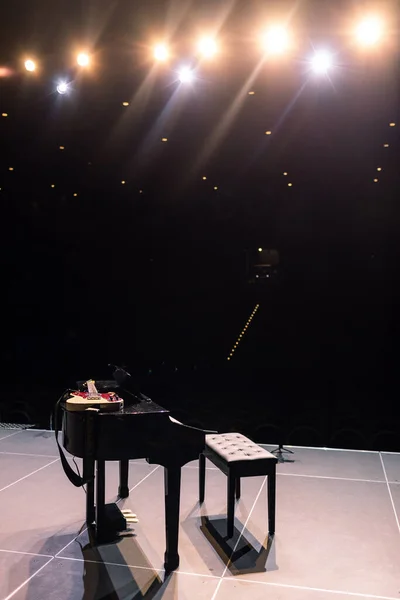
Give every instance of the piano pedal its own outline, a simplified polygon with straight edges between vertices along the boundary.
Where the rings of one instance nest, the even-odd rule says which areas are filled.
[[[129,509],[122,509],[121,512],[127,523],[136,523],[139,521],[136,514],[134,513]]]

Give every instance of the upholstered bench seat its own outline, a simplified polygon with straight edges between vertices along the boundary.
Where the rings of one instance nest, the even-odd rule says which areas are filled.
[[[275,531],[275,506],[276,470],[277,458],[272,454],[240,433],[226,433],[222,434],[207,434],[205,450],[199,455],[199,489],[200,503],[204,502],[205,488],[205,458],[207,458],[221,470],[228,478],[228,488],[227,497],[228,503],[227,530],[228,538],[233,537],[234,523],[235,490],[236,492],[236,499],[240,499],[240,479],[243,477],[268,475],[268,514],[269,532],[272,536]]]

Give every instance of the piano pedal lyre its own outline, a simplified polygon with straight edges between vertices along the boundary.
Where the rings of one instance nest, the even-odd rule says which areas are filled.
[[[134,513],[129,509],[121,509],[121,512],[127,523],[137,523],[138,521],[137,515]]]

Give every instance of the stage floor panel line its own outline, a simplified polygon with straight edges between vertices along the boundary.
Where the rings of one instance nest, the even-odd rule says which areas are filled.
[[[276,534],[272,538],[267,535],[266,477],[243,479],[241,499],[236,504],[234,538],[226,539],[226,478],[212,463],[207,463],[205,504],[198,506],[198,465],[196,460],[183,467],[179,535],[180,568],[167,578],[162,567],[165,546],[163,469],[144,460],[130,461],[129,474],[130,496],[119,504],[137,513],[139,520],[130,534],[113,543],[91,547],[84,522],[85,492],[71,485],[62,470],[53,431],[32,430],[2,430],[0,437],[0,600],[70,600],[120,598],[238,600],[242,598],[281,600],[350,600],[368,598],[399,600],[400,589],[400,454],[314,448],[291,447],[294,453],[286,457],[294,461],[277,464],[277,497]],[[118,463],[107,463],[106,501],[117,501]]]

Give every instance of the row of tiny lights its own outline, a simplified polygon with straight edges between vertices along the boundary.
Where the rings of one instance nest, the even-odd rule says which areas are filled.
[[[389,148],[389,143],[384,143],[383,146],[385,149]],[[380,166],[375,169],[379,172],[381,172],[384,170]],[[375,177],[373,180],[374,183],[378,183],[379,181],[378,177]],[[395,127],[396,124],[393,122],[392,122],[388,125],[391,127]]]
[[[391,121],[389,124],[390,127],[395,127],[396,123]],[[168,141],[168,138],[161,138],[161,142],[164,143]],[[383,147],[385,148],[389,148],[389,144],[384,142]],[[125,180],[121,180],[121,185],[126,185],[127,181]],[[374,183],[378,183],[379,179],[376,177],[373,179]],[[266,135],[270,135],[273,133],[269,130],[265,132]],[[65,150],[65,146],[58,146],[61,151]],[[382,172],[382,167],[377,167],[377,172]],[[289,187],[292,187],[294,183],[290,182],[286,185]],[[207,176],[204,175],[202,178],[203,182],[207,180]],[[2,117],[8,117],[8,113],[2,113]],[[12,172],[14,171],[14,167],[9,167],[8,170]],[[218,190],[218,186],[214,186],[213,188],[216,192]],[[283,172],[283,176],[288,176],[288,172]],[[77,197],[79,194],[75,192],[72,196]],[[121,103],[125,106],[130,104],[126,102]],[[55,189],[55,184],[51,184],[50,187]],[[144,191],[140,188],[139,192],[141,195]],[[0,186],[0,192],[2,189]],[[251,93],[254,94],[254,92]]]
[[[232,348],[227,360],[230,361],[233,356],[234,353],[243,337],[247,330],[251,322],[258,310],[260,305],[258,304],[257,303],[245,325],[243,329],[239,335],[235,343]],[[260,252],[263,249],[259,249]]]
[[[294,44],[294,37],[286,27],[281,25],[272,25],[260,35],[260,44],[265,54],[269,56],[278,56],[290,52]],[[353,32],[354,38],[358,45],[367,48],[376,47],[383,39],[386,25],[381,17],[373,15],[365,18],[356,25]],[[333,54],[324,49],[316,50],[310,61],[311,68],[318,74],[325,74],[333,65]],[[218,54],[220,49],[217,41],[213,36],[200,38],[197,45],[197,52],[204,59],[213,60]],[[152,50],[152,58],[159,63],[166,63],[171,59],[172,53],[169,45],[163,42],[155,45]],[[194,78],[194,70],[187,65],[180,68],[178,72],[178,78],[181,83],[190,83]],[[79,52],[76,57],[76,62],[80,68],[90,68],[92,61],[90,53],[86,52]],[[24,59],[24,66],[26,71],[33,73],[38,70],[38,61],[32,57]],[[61,80],[56,84],[56,89],[59,94],[66,94],[70,89],[70,82]],[[5,67],[0,67],[0,76],[5,77],[12,74],[12,70]]]

